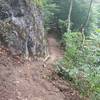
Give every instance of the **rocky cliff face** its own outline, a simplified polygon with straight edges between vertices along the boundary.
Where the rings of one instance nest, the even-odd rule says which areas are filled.
[[[30,55],[34,57],[35,56],[45,56],[46,54],[47,49],[46,46],[46,41],[44,31],[42,16],[40,9],[32,0],[0,0],[0,38],[1,44],[5,45],[6,46],[10,49],[11,53],[15,55],[18,54],[25,54],[23,55],[28,56]]]

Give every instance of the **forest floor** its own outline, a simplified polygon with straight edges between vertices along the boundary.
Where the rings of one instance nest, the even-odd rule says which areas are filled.
[[[53,65],[55,62],[57,60],[62,57],[63,57],[63,51],[59,49],[59,44],[53,36],[49,36],[48,38],[50,54],[50,59],[46,62],[46,66],[43,66],[43,62],[41,61],[24,61],[17,57],[11,57],[11,55],[8,55],[7,51],[4,49],[0,48],[0,100],[80,100],[80,97],[78,91],[77,91],[67,82],[58,76],[54,70]]]

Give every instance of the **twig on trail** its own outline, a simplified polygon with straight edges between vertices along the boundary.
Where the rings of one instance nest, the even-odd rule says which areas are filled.
[[[44,62],[48,61],[50,59],[50,55],[48,55],[48,57],[47,55],[43,61]]]
[[[46,62],[51,58],[49,54],[46,58],[45,56],[45,59],[43,61],[43,67],[46,67]]]

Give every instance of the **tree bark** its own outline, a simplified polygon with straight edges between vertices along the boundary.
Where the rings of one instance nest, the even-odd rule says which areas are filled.
[[[73,0],[70,0],[70,4],[68,17],[68,25],[67,32],[70,33],[71,31],[71,16],[73,4]]]
[[[84,23],[81,27],[81,32],[84,33],[85,28],[88,24],[89,18],[90,18],[90,14],[92,6],[93,0],[91,0],[90,3],[90,4],[87,17]]]

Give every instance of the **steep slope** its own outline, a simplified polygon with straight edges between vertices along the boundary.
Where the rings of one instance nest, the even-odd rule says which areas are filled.
[[[62,57],[62,51],[58,48],[59,46],[55,39],[51,35],[48,39],[50,51],[50,59],[46,62],[46,66],[44,68],[43,64],[45,64],[41,61],[25,61],[18,57],[14,57],[14,58],[7,54],[7,51],[3,49],[0,49],[0,100],[80,100],[80,98],[78,92],[73,89],[70,85],[71,84],[67,83],[60,78],[58,77],[53,68],[52,64],[56,62],[55,61],[61,57]]]

